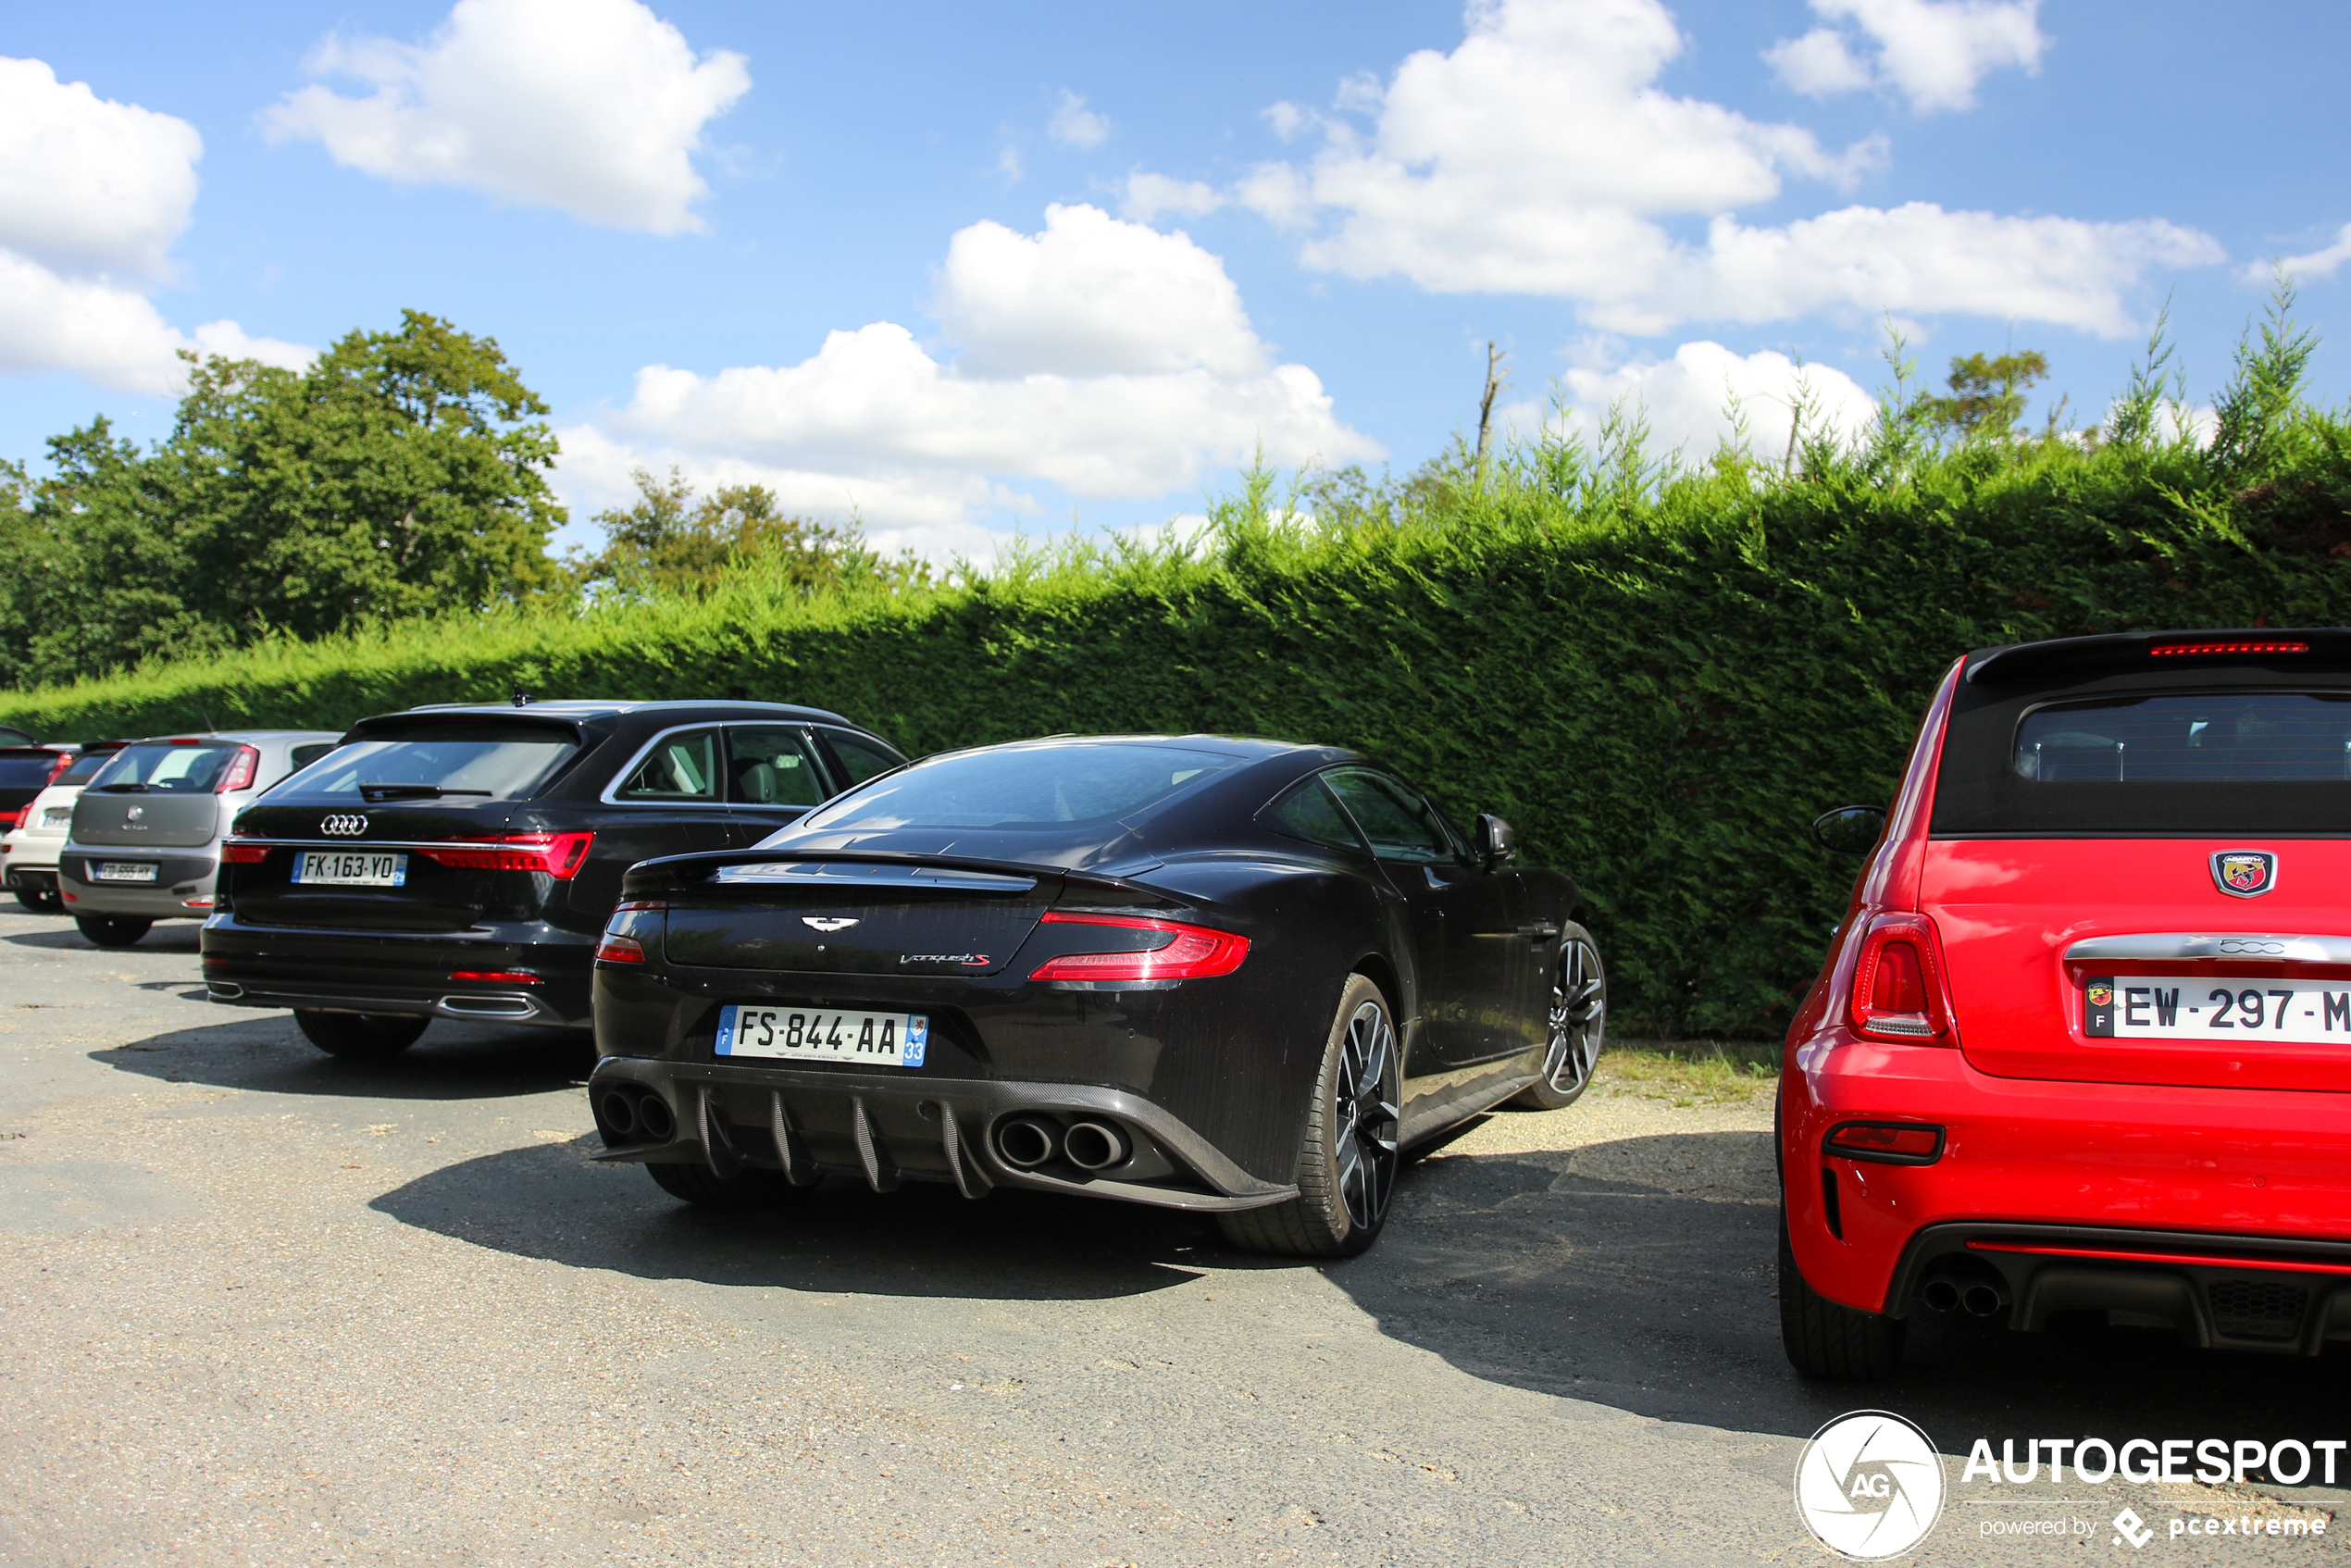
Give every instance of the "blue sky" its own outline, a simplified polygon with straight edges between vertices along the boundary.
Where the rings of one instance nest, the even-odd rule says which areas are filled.
[[[2351,12],[2317,5],[1996,0],[1497,0],[1490,4],[639,5],[636,0],[374,1],[332,11],[289,6],[12,7],[0,41],[0,454],[37,459],[44,438],[103,411],[142,439],[168,426],[170,348],[185,343],[286,360],[411,305],[497,338],[554,409],[577,541],[638,462],[773,484],[804,511],[857,517],[885,545],[983,555],[1007,531],[1139,527],[1198,509],[1245,455],[1414,467],[1474,417],[1486,339],[1506,344],[1522,423],[1557,386],[1587,421],[1614,398],[1638,398],[1667,440],[1710,448],[1726,389],[1738,394],[1761,444],[1785,438],[1799,358],[1819,419],[1850,423],[1877,382],[1881,322],[1897,317],[1929,372],[1972,349],[2041,348],[2077,415],[2103,408],[2167,295],[2192,400],[2211,397],[2271,257],[2297,257],[2321,397],[2342,400],[2351,371],[2351,150],[2338,104]]]

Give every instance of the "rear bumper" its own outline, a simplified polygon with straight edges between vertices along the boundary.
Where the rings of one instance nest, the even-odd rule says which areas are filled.
[[[203,973],[210,1000],[228,1005],[458,1018],[469,1021],[584,1028],[591,1022],[590,982],[593,939],[541,924],[486,927],[467,933],[389,933],[256,926],[241,922],[231,911],[209,918],[200,938]],[[535,981],[457,979],[459,974],[535,975]]]
[[[55,867],[25,866],[10,865],[6,874],[6,885],[9,890],[35,892],[55,892],[58,890],[58,878]]]
[[[121,915],[152,918],[205,918],[213,907],[218,863],[210,849],[143,852],[129,849],[93,848],[68,843],[57,856],[58,889],[73,913]],[[156,865],[158,871],[153,883],[97,882],[92,863],[107,861]]]
[[[1965,1311],[2024,1330],[2041,1329],[2062,1313],[2101,1313],[2112,1323],[2174,1329],[2201,1346],[2319,1355],[2328,1340],[2351,1338],[2351,1243],[2125,1228],[1965,1222],[1926,1226],[1905,1248],[1888,1292],[1888,1307],[1896,1315]],[[1995,1294],[1969,1299],[1969,1288],[1991,1284]]]
[[[1298,1189],[1253,1177],[1172,1113],[1128,1089],[1107,1086],[939,1077],[802,1067],[778,1067],[611,1056],[600,1062],[590,1081],[591,1102],[607,1147],[596,1159],[617,1162],[703,1164],[723,1176],[749,1168],[780,1170],[803,1181],[827,1171],[851,1175],[885,1192],[910,1179],[951,1183],[974,1199],[999,1186],[1057,1192],[1200,1212],[1246,1210],[1285,1201]],[[995,1131],[1006,1117],[1024,1114],[1062,1121],[1084,1118],[1113,1123],[1133,1139],[1133,1157],[1099,1176],[1066,1167],[1018,1169],[999,1154]],[[675,1126],[672,1136],[655,1139],[616,1132],[610,1096],[659,1095]]]
[[[1909,1314],[1936,1259],[1957,1254],[1996,1273],[2009,1291],[2003,1309],[2016,1327],[2039,1327],[2055,1310],[2103,1310],[2174,1320],[2209,1344],[2247,1342],[2214,1327],[2211,1285],[2278,1276],[2281,1269],[2125,1261],[2106,1255],[2133,1250],[2175,1258],[2241,1258],[2248,1248],[2309,1263],[2307,1306],[2317,1313],[2351,1274],[2329,1275],[2318,1266],[2342,1249],[2351,1265],[2351,1095],[2284,1090],[2236,1090],[2000,1078],[1975,1071],[1956,1049],[1864,1042],[1833,1028],[1791,1052],[1783,1077],[1779,1136],[1790,1245],[1809,1284],[1850,1307]],[[1825,1135],[1846,1120],[1914,1121],[1946,1128],[1943,1154],[1929,1164],[1897,1164],[1824,1154]],[[2100,1301],[2096,1281],[2066,1285],[2079,1298],[2060,1306],[2058,1284],[2035,1284],[2049,1270],[2105,1276],[2133,1266],[2176,1281],[2144,1299],[2185,1287],[2196,1321],[2122,1300]],[[2174,1239],[2143,1247],[2093,1246],[2100,1255],[1998,1250],[2016,1229]]]

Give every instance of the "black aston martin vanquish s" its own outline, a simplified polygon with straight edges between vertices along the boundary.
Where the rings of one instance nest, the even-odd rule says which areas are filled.
[[[669,857],[632,868],[594,965],[598,1064],[589,1090],[608,1160],[641,1162],[678,1198],[717,1207],[777,1200],[835,1170],[887,1189],[908,1178],[948,1182],[975,1198],[1000,1185],[1213,1212],[1232,1242],[1265,1251],[1338,1256],[1368,1247],[1384,1222],[1400,1156],[1506,1099],[1564,1105],[1587,1083],[1604,1027],[1605,980],[1569,877],[1516,868],[1509,825],[1483,815],[1468,840],[1398,774],[1344,750],[1190,736],[1046,740],[938,755],[870,781],[745,852]]]

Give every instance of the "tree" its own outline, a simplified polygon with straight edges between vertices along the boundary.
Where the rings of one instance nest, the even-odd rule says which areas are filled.
[[[1920,399],[1918,408],[1929,425],[1963,442],[1985,438],[2007,439],[2014,435],[2027,401],[2026,392],[2048,376],[2046,356],[2035,350],[1988,357],[1981,353],[1953,358],[1948,380],[1950,396],[1928,395]]]
[[[606,534],[606,548],[574,567],[582,586],[605,586],[621,593],[704,593],[728,574],[757,569],[778,574],[788,585],[805,591],[835,587],[865,576],[901,582],[927,581],[930,569],[910,556],[885,563],[866,549],[856,527],[837,528],[784,513],[778,497],[764,485],[720,485],[703,498],[674,467],[665,481],[641,467],[631,471],[640,494],[631,507],[605,510],[594,519]]]
[[[300,372],[244,360],[187,356],[189,383],[169,437],[147,452],[116,437],[104,418],[49,441],[53,474],[28,485],[20,467],[0,474],[0,655],[14,684],[38,684],[285,633],[310,638],[373,622],[524,599],[560,585],[544,546],[564,517],[545,481],[557,450],[542,402],[524,386],[492,339],[471,337],[431,315],[407,311],[397,332],[353,331]]]

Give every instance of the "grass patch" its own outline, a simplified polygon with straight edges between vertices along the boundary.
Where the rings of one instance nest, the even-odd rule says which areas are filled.
[[[1770,1094],[1781,1068],[1782,1050],[1776,1043],[1710,1040],[1683,1041],[1635,1041],[1609,1042],[1599,1059],[1593,1087],[1603,1093],[1666,1101],[1676,1108],[1745,1103]]]

